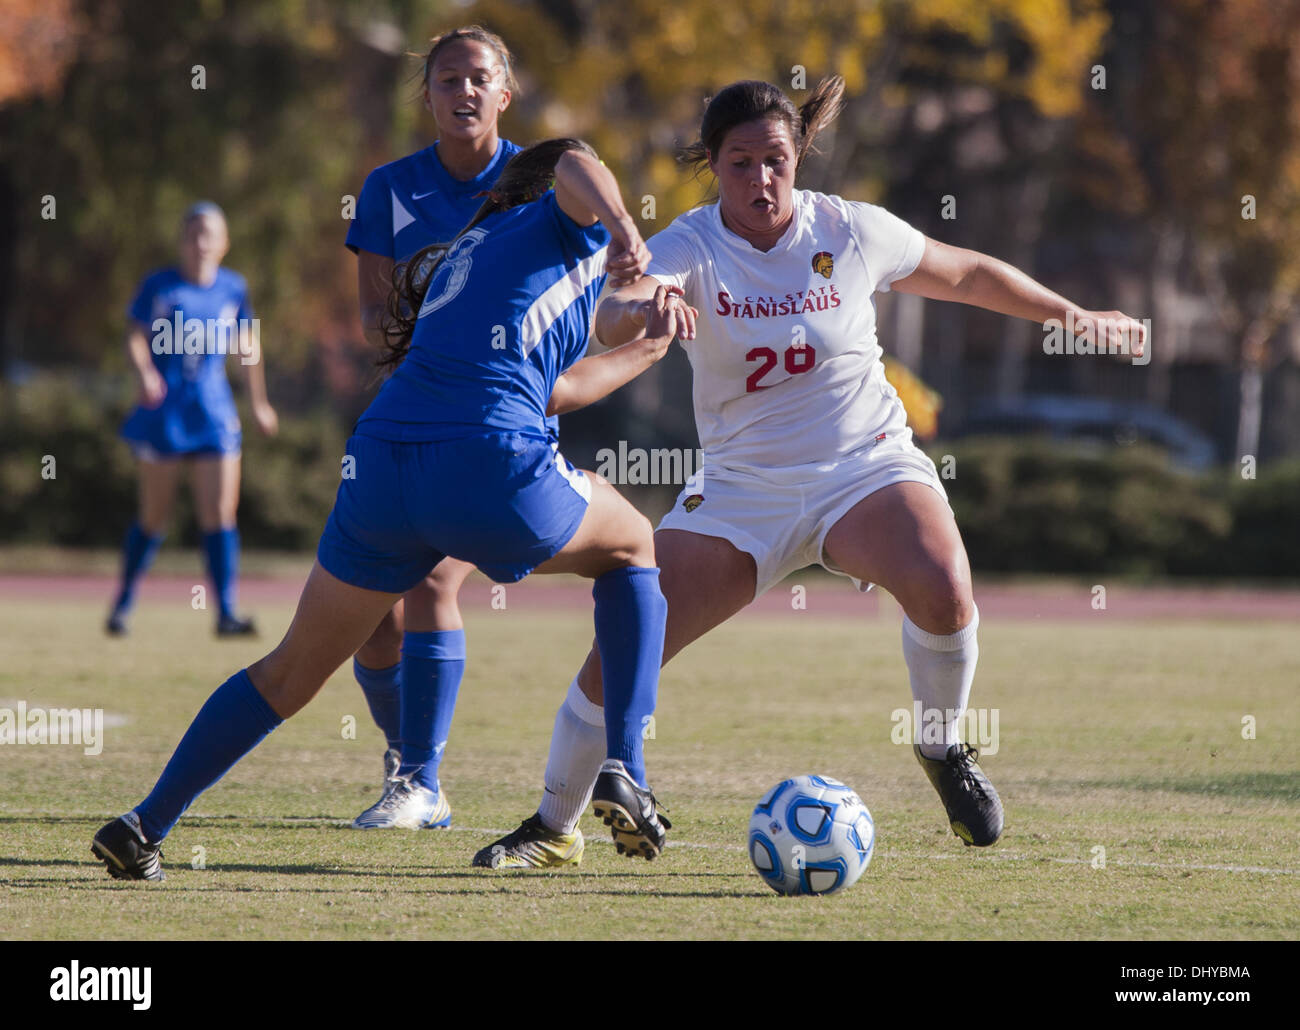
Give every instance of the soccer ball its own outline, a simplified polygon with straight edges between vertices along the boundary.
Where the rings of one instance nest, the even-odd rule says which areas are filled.
[[[782,895],[816,895],[834,893],[854,884],[870,862],[875,838],[872,816],[857,794],[845,784],[827,776],[805,775],[782,781],[765,793],[756,806],[749,826],[748,849],[752,862],[766,884]]]

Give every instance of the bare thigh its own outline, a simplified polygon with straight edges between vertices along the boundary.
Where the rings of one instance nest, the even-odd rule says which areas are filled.
[[[235,527],[241,475],[241,459],[239,455],[230,456],[222,455],[198,458],[193,461],[192,484],[197,518],[201,531],[208,533]]]
[[[685,647],[747,606],[753,599],[756,586],[756,566],[753,558],[724,539],[676,529],[664,529],[654,534],[656,556],[660,569],[660,587],[668,604],[663,659],[665,664]],[[579,674],[579,684],[585,695],[596,704],[604,703],[599,652],[594,644]]]
[[[833,563],[856,578],[878,584],[895,597],[913,623],[926,632],[945,636],[966,627],[975,613],[968,558],[952,513],[942,498],[927,484],[906,482],[885,487],[860,501],[837,522],[825,539],[824,552]]]
[[[591,498],[580,526],[561,551],[538,566],[534,571],[541,574],[569,573],[594,578],[614,569],[630,566],[651,567],[655,566],[655,548],[653,531],[649,522],[602,477],[590,472],[585,472],[592,485]]]
[[[249,675],[256,687],[278,715],[286,719],[301,709],[316,695],[329,677],[362,646],[384,614],[389,612],[401,595],[364,589],[346,584],[315,563],[302,593],[293,621],[283,640],[270,654],[249,667]]]
[[[465,580],[476,569],[473,564],[445,556],[434,568],[424,580],[405,595],[406,622],[409,629],[414,632],[445,631],[463,629],[463,622],[458,603],[458,593]]]
[[[139,503],[139,524],[147,535],[158,535],[165,531],[170,521],[178,485],[182,472],[182,462],[178,459],[157,460],[141,459],[139,463],[138,491]]]

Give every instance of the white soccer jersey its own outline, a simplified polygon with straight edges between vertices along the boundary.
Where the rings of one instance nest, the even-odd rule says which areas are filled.
[[[699,310],[696,338],[683,344],[692,363],[695,417],[706,464],[745,470],[806,468],[810,476],[886,436],[904,433],[906,417],[897,395],[884,378],[873,293],[910,274],[919,265],[925,245],[923,234],[880,207],[813,192],[795,190],[792,226],[770,251],[761,252],[723,226],[717,203],[683,214],[646,242],[653,255],[647,272],[661,282],[682,287],[687,302]]]

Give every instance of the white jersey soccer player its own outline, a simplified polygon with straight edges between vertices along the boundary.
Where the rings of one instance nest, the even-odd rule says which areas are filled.
[[[694,411],[705,462],[658,528],[693,531],[729,539],[756,560],[756,598],[791,572],[817,562],[840,573],[823,555],[824,535],[865,494],[895,482],[923,482],[946,496],[932,461],[913,445],[901,402],[884,376],[872,294],[914,271],[924,253],[925,236],[882,208],[819,193],[794,191],[791,227],[768,252],[759,252],[724,226],[717,204],[691,210],[647,242],[652,254],[648,275],[683,290],[685,302],[701,311],[695,340],[682,343],[692,363]]]
[[[718,178],[718,203],[686,213],[647,242],[652,255],[645,282],[617,290],[599,305],[596,332],[607,347],[636,338],[653,288],[676,285],[699,317],[683,342],[694,369],[694,405],[705,461],[655,533],[656,554],[668,610],[663,654],[665,662],[791,572],[814,562],[863,584],[877,582],[904,608],[902,647],[914,699],[926,715],[915,728],[914,752],[943,802],[951,829],[967,844],[991,846],[1003,833],[1002,803],[959,732],[978,658],[977,618],[966,551],[933,464],[912,442],[901,403],[885,379],[875,321],[874,292],[894,289],[1043,322],[1054,317],[1114,334],[1133,333],[1140,353],[1140,325],[1118,312],[1087,312],[1001,261],[929,239],[879,207],[793,188],[796,172],[817,133],[839,110],[843,81],[824,81],[800,110],[774,85],[751,81],[734,83],[713,96],[688,157]],[[537,867],[567,865],[602,757],[600,657],[593,650],[557,714],[540,810],[511,834],[477,853],[475,865]]]

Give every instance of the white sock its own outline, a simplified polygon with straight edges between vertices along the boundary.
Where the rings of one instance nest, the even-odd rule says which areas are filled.
[[[979,620],[977,608],[968,625],[955,633],[947,635],[931,634],[921,629],[903,615],[903,653],[909,672],[913,698],[920,705],[921,715],[914,728],[914,741],[927,758],[942,759],[950,746],[959,742],[962,716],[966,708],[978,658],[977,629]]]
[[[572,834],[590,801],[594,784],[607,752],[603,708],[585,697],[575,677],[556,716],[545,775],[545,788],[539,811],[543,823],[553,831]]]

